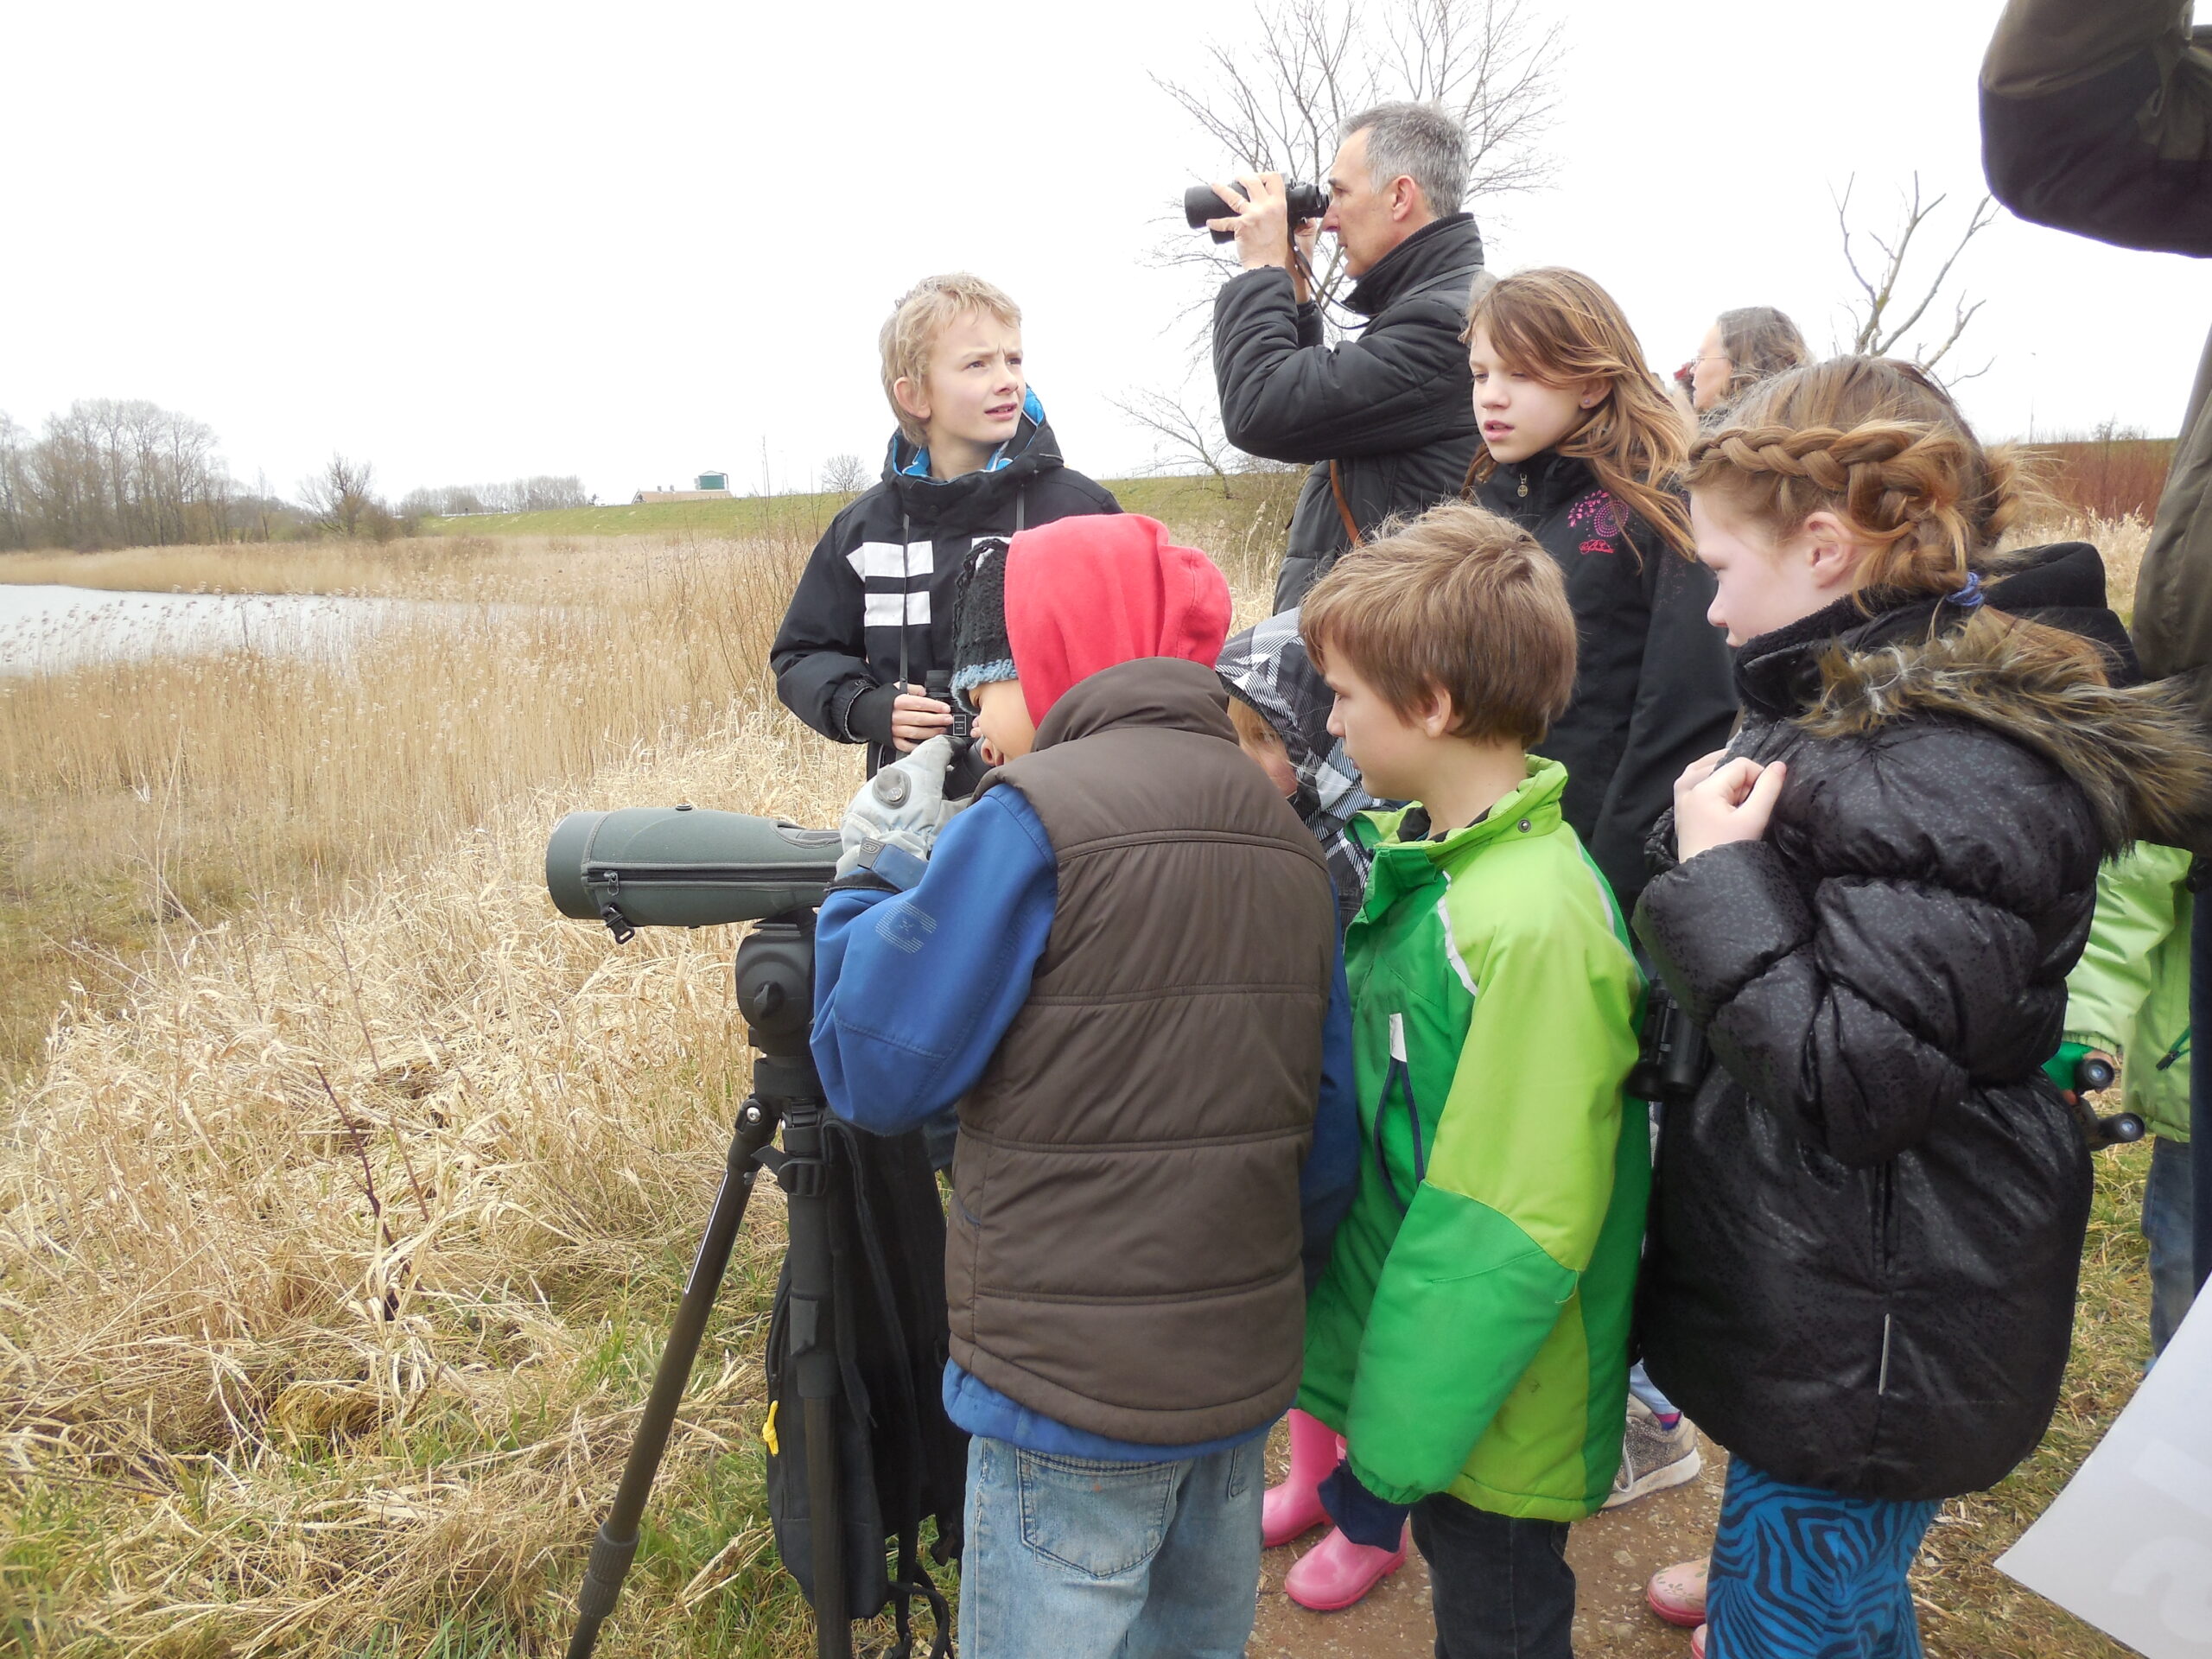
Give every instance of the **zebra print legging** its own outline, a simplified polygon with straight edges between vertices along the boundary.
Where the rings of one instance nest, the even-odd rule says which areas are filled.
[[[1938,1505],[1935,1503],[1862,1499],[1785,1483],[1739,1459],[1732,1459],[1711,1560],[1707,1606],[1707,1659],[1919,1659],[1922,1649],[1907,1573]]]

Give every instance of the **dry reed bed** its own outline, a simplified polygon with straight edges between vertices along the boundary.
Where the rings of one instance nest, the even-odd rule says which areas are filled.
[[[30,1485],[70,1483],[102,1541],[76,1550],[48,1539],[42,1647],[339,1653],[452,1617],[488,1621],[518,1641],[545,1635],[548,1560],[587,1537],[636,1405],[639,1352],[605,1363],[610,1317],[641,1264],[677,1264],[702,1222],[746,1069],[726,980],[733,931],[646,934],[618,952],[602,930],[555,918],[543,892],[543,835],[563,807],[683,798],[824,821],[847,785],[786,721],[748,714],[672,757],[618,765],[570,796],[540,795],[497,813],[440,856],[383,879],[351,906],[203,931],[149,971],[128,1009],[66,1025],[41,1081],[11,1103],[0,1158],[7,1459]],[[757,1343],[708,1363],[672,1459],[678,1468],[728,1448],[734,1402],[758,1397]],[[752,1251],[772,1250],[773,1223],[749,1229]],[[734,1344],[760,1302],[736,1299]]]

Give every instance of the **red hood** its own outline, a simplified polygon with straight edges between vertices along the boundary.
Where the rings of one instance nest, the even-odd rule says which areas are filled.
[[[1179,658],[1212,668],[1227,636],[1231,604],[1226,578],[1204,553],[1173,543],[1160,523],[1139,514],[1069,517],[1013,537],[1006,568],[1005,603],[1007,638],[1030,717],[1038,726],[1068,689],[1096,671],[1134,659],[1155,657]]]

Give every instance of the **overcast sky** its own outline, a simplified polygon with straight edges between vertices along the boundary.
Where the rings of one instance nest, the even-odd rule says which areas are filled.
[[[372,462],[385,488],[575,472],[605,500],[724,467],[739,489],[804,486],[838,451],[876,464],[891,423],[876,381],[875,333],[892,301],[920,274],[965,266],[1007,287],[1025,308],[1030,372],[1075,467],[1109,476],[1144,465],[1151,445],[1107,403],[1116,391],[1182,379],[1187,280],[1145,264],[1170,200],[1223,162],[1147,79],[1199,73],[1204,41],[1249,35],[1253,11],[1237,0],[1119,0],[1115,5],[636,4],[136,5],[0,7],[0,138],[10,160],[10,234],[0,269],[0,408],[30,426],[81,396],[147,397],[210,423],[235,473],[287,493],[334,448]],[[1718,308],[1779,303],[1825,348],[1847,297],[1829,194],[1849,176],[1884,211],[1913,171],[1960,207],[1980,193],[1974,79],[1996,0],[1864,0],[1847,10],[1786,0],[1562,0],[1555,187],[1539,195],[1473,204],[1497,270],[1558,262],[1584,268],[1622,300],[1656,367],[1680,363]],[[1986,306],[1962,353],[1995,365],[1961,395],[1986,437],[2087,429],[2106,419],[2171,433],[2212,312],[2212,273],[2187,260],[2104,249],[2003,218],[1961,265]]]

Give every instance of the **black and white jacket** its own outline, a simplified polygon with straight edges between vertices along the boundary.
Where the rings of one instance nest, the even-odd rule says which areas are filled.
[[[929,670],[952,666],[954,586],[965,556],[976,540],[1076,515],[1119,512],[1115,497],[1098,484],[1065,467],[1041,405],[1031,391],[1019,429],[987,468],[944,481],[929,476],[925,456],[894,433],[880,480],[836,515],[811,554],[771,649],[780,700],[809,726],[837,741],[868,743],[870,772],[891,757],[891,706],[900,682],[922,684]]]

